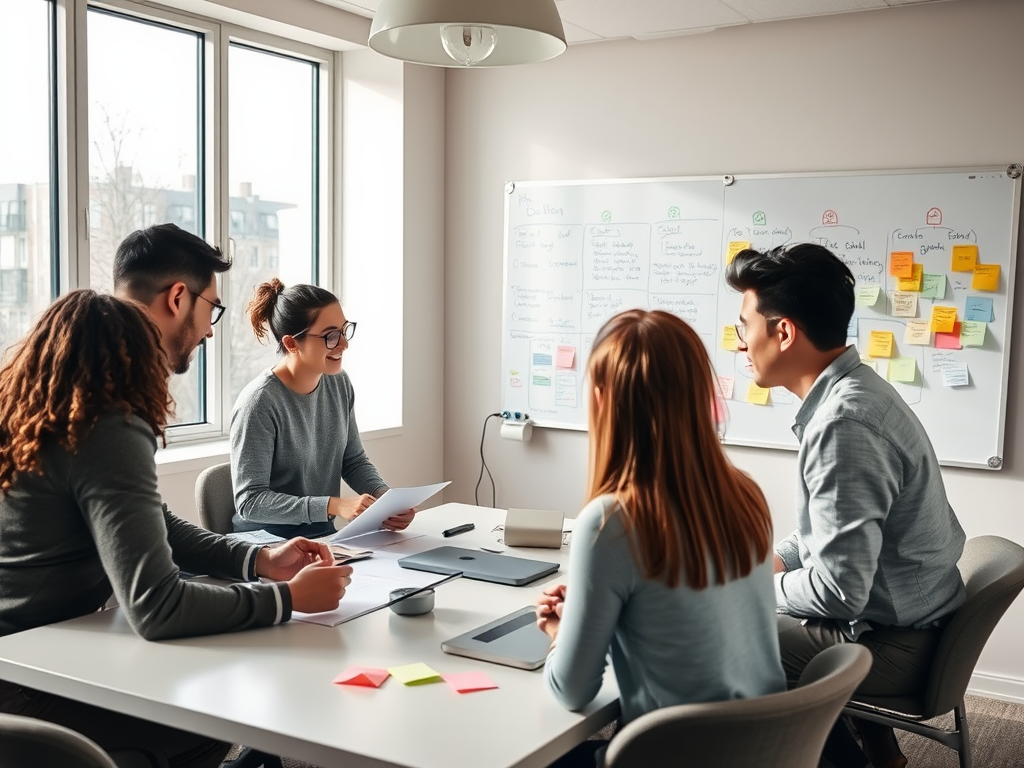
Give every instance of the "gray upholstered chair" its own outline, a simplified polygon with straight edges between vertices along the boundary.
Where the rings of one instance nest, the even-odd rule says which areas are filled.
[[[971,753],[964,697],[977,661],[990,635],[1004,613],[1024,587],[1024,547],[998,536],[983,536],[967,540],[959,566],[968,594],[967,602],[959,608],[945,628],[934,658],[927,687],[916,696],[879,699],[858,696],[843,710],[845,714],[884,724],[933,739],[957,751],[961,768],[971,768]],[[952,711],[955,725],[949,730],[921,722]]]
[[[56,724],[34,718],[0,713],[0,768],[38,768],[42,766],[57,766],[64,768],[167,768],[167,758],[153,750],[134,750],[118,752],[110,755],[94,742],[73,730]]]
[[[862,646],[851,644],[829,648],[817,655],[806,668],[797,687],[789,691],[756,698],[674,706],[650,712],[624,727],[610,742],[605,759],[606,768],[667,768],[681,765],[712,766],[719,768],[817,768],[826,738],[852,692],[868,674],[871,666],[871,653]]]
[[[203,470],[197,478],[195,489],[195,499],[201,525],[208,530],[218,533],[227,534],[233,531],[232,520],[234,505],[230,463],[222,463]]]

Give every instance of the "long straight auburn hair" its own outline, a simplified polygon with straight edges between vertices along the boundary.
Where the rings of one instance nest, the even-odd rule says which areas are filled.
[[[678,587],[681,577],[693,589],[707,588],[712,577],[718,585],[747,575],[768,557],[773,530],[766,500],[758,484],[731,464],[720,443],[715,422],[716,383],[713,368],[701,338],[685,321],[664,311],[629,310],[612,317],[597,333],[589,359],[588,374],[592,386],[589,405],[590,454],[588,501],[608,493],[616,498],[636,558],[646,578],[662,580],[670,587]]]

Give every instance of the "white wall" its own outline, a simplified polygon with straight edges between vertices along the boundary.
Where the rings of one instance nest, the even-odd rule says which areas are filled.
[[[500,409],[500,346],[502,291],[503,185],[506,180],[608,178],[995,165],[1024,161],[1024,108],[1020,80],[1024,70],[1019,34],[1024,27],[1024,4],[1012,0],[961,1],[729,28],[702,35],[643,42],[625,41],[571,47],[561,58],[539,65],[501,70],[453,71],[447,77],[444,428],[444,476],[453,480],[445,500],[471,502],[480,466],[477,450],[484,416]],[[493,420],[484,449],[497,484],[497,505],[552,507],[575,513],[583,498],[586,469],[586,434],[538,429],[528,445],[500,440]],[[993,533],[1024,543],[1024,419],[1016,387],[1008,395],[1005,468],[997,473],[949,468],[944,472],[950,498],[969,536]],[[1017,638],[1024,630],[1024,598],[1010,609],[986,648],[973,683],[977,690],[1024,700],[1024,661]],[[735,462],[762,483],[781,535],[793,528],[794,453],[738,448],[729,451]],[[1009,381],[1021,382],[1024,314],[1019,306],[1013,323]]]

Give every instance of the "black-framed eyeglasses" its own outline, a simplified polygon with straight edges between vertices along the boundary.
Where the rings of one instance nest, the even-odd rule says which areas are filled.
[[[293,338],[298,338],[304,336],[324,339],[326,349],[335,349],[340,343],[342,336],[347,340],[351,340],[354,336],[357,324],[356,322],[346,321],[340,329],[335,329],[322,334],[310,334],[307,329],[293,335]]]
[[[200,294],[190,290],[194,297],[204,300],[212,306],[211,325],[216,325],[223,315],[227,308],[226,305],[210,300]]]

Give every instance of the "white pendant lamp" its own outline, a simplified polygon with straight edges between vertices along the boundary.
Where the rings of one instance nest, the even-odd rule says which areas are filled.
[[[566,50],[565,34],[554,0],[381,0],[370,29],[369,46],[380,54],[414,63],[446,67],[491,67],[540,62],[556,57]]]

